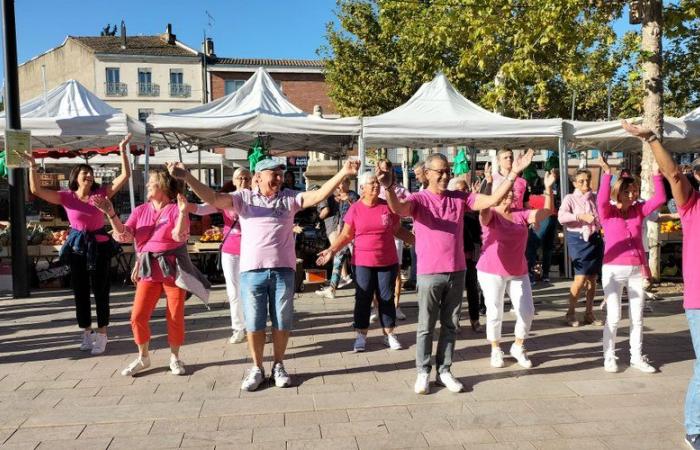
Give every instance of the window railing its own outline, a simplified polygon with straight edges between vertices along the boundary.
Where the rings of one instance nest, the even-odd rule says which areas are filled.
[[[160,95],[160,90],[158,84],[150,83],[138,83],[138,96],[151,96],[155,97]]]
[[[105,96],[128,96],[128,91],[127,84],[119,82],[105,82]]]
[[[191,97],[191,87],[189,84],[179,83],[170,83],[170,97]]]

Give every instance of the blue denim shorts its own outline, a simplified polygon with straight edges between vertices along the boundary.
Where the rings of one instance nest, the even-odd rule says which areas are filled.
[[[290,268],[273,268],[271,269],[260,269],[241,272],[240,279],[241,298],[243,303],[246,328],[247,332],[252,332],[265,330],[268,316],[268,311],[273,329],[291,331],[293,322],[293,304],[295,271]]]

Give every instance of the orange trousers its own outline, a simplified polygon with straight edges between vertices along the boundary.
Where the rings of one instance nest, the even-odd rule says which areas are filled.
[[[131,324],[136,344],[145,344],[151,339],[151,333],[149,322],[152,314],[163,292],[166,296],[166,313],[168,341],[171,346],[181,346],[184,342],[184,311],[186,292],[171,281],[166,282],[138,281],[131,316]]]

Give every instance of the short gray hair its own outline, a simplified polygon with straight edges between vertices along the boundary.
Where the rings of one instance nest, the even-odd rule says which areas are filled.
[[[243,167],[239,167],[234,171],[233,176],[234,179],[239,176],[245,173],[251,173],[249,169]]]
[[[434,160],[439,159],[446,163],[447,164],[449,164],[448,160],[446,156],[440,153],[433,153],[426,158],[425,163],[426,166],[430,165]]]
[[[361,189],[365,184],[369,183],[372,178],[376,178],[376,174],[375,173],[370,171],[366,171],[366,172],[361,173],[358,178],[358,189]]]
[[[414,165],[413,168],[414,170],[419,169],[424,169],[425,167],[425,163],[424,161],[420,161]]]

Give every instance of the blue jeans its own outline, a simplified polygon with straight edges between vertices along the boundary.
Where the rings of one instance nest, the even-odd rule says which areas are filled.
[[[342,268],[344,262],[348,259],[349,255],[349,250],[346,248],[337,254],[336,254],[333,260],[333,265],[330,283],[331,288],[337,288],[341,278]]]
[[[528,265],[528,270],[531,276],[532,271],[537,261],[538,251],[542,246],[542,278],[549,278],[553,248],[556,232],[556,220],[555,216],[550,216],[541,222],[538,231],[530,229],[529,232],[526,254]]]
[[[700,309],[687,309],[686,314],[695,355],[694,372],[689,382],[685,402],[685,424],[686,434],[691,435],[700,434],[700,361],[697,356],[700,355]]]
[[[240,272],[241,296],[243,302],[246,330],[252,332],[265,330],[268,313],[274,329],[291,331],[293,322],[293,304],[295,271],[290,268],[274,268],[270,269],[260,269]]]
[[[354,328],[364,330],[369,328],[369,320],[373,298],[376,292],[378,300],[379,320],[383,328],[395,328],[396,314],[394,299],[394,294],[396,279],[398,272],[398,265],[391,266],[376,267],[355,266],[355,279],[356,285],[354,315]]]

